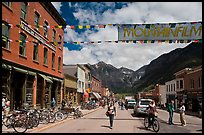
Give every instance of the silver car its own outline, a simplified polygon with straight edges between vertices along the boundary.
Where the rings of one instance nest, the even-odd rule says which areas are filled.
[[[135,106],[134,107],[134,115],[137,116],[139,114],[147,114],[147,111],[145,111],[149,105],[152,100],[153,99],[139,99],[139,101],[137,101]]]

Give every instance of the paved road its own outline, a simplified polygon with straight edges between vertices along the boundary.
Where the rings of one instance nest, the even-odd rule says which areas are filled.
[[[30,132],[35,133],[154,133],[152,129],[146,130],[143,125],[143,121],[144,117],[142,116],[136,117],[132,115],[133,111],[132,109],[126,110],[121,110],[117,107],[117,116],[115,117],[113,129],[109,129],[109,121],[108,117],[105,116],[105,113],[106,109],[100,108],[98,110],[91,113],[87,115],[80,119],[70,119],[60,124],[53,126],[50,128],[45,128],[42,130],[35,130]],[[166,111],[158,109],[159,113],[160,129],[159,133],[202,133],[201,128],[202,130],[202,119],[192,116],[186,116],[187,123],[187,127],[181,127],[180,124],[179,114],[175,113],[174,117],[174,121],[175,125],[168,125],[166,122],[168,118],[168,114]]]

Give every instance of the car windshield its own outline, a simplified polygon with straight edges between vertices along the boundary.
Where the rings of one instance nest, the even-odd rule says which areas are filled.
[[[135,100],[128,100],[128,102],[135,102]]]
[[[141,103],[139,104],[144,105],[149,105],[151,101],[141,101]]]

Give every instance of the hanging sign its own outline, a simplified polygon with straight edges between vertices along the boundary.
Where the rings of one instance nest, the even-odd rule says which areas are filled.
[[[191,22],[187,22],[185,23],[168,23],[158,24],[160,23],[154,24],[127,24],[119,25],[118,28],[118,39],[119,41],[124,40],[191,40],[202,39],[202,22],[197,22],[195,23]]]

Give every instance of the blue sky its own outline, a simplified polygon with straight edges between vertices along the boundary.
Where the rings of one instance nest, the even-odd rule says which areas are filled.
[[[118,24],[153,23],[162,23],[198,21],[202,21],[202,2],[127,2],[129,3],[123,2],[51,2],[69,25],[87,25],[110,24]],[[83,44],[79,45],[73,44],[64,44],[63,60],[64,64],[83,64],[87,63],[94,64],[100,61],[110,64],[118,68],[122,67],[126,67],[133,70],[136,70],[143,66],[149,64],[153,60],[163,54],[171,51],[177,48],[182,48],[187,46],[189,44],[174,44],[176,43],[168,44],[163,43],[161,44],[153,43],[149,44],[119,43],[106,43],[102,42],[101,44]],[[105,41],[109,40],[114,41],[118,40],[118,32],[116,27],[107,27],[103,29],[80,29],[66,29],[64,36],[64,41],[68,42],[71,41],[76,42]]]

